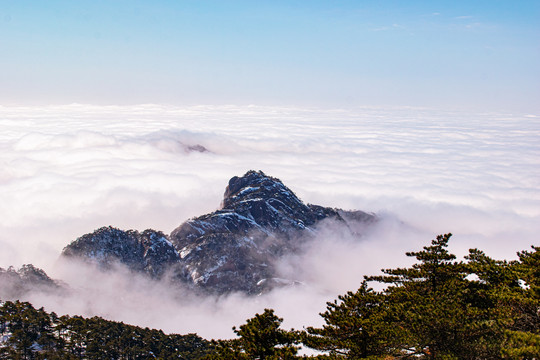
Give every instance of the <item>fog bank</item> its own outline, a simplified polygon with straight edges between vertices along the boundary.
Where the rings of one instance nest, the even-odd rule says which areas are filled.
[[[152,105],[99,107],[80,105],[45,107],[0,107],[0,268],[32,263],[70,284],[76,291],[66,298],[33,294],[30,299],[40,306],[62,313],[98,315],[135,324],[162,328],[169,332],[197,332],[206,337],[221,337],[232,334],[230,328],[267,307],[273,307],[285,320],[285,327],[300,327],[321,321],[317,315],[328,301],[345,291],[357,289],[363,274],[373,274],[381,268],[400,266],[409,262],[403,252],[418,249],[440,233],[453,232],[451,250],[462,257],[470,247],[479,247],[495,258],[515,258],[515,252],[537,244],[540,227],[540,116],[532,114],[464,113],[418,108],[397,108],[315,109],[219,106],[176,107]],[[345,238],[331,228],[321,230],[317,240],[301,257],[284,260],[281,271],[300,277],[305,286],[283,289],[251,300],[234,295],[217,299],[186,299],[181,292],[118,272],[108,276],[88,270],[69,271],[56,262],[63,247],[76,238],[104,225],[141,230],[152,228],[169,233],[186,219],[218,209],[229,177],[243,175],[248,169],[260,170],[281,180],[305,202],[326,206],[375,212],[384,219],[359,242]]]

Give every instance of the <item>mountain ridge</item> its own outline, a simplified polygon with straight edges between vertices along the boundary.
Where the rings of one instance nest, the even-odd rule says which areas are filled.
[[[44,293],[51,293],[59,291],[64,291],[67,289],[65,284],[60,281],[50,278],[45,271],[30,264],[24,264],[18,270],[11,266],[6,269],[0,268],[0,300],[4,299],[17,299],[32,291],[38,291]]]
[[[83,235],[65,247],[61,256],[69,258],[78,258],[94,263],[103,270],[109,269],[113,263],[119,262],[133,271],[146,274],[155,279],[166,278],[206,292],[221,294],[233,292],[241,292],[253,295],[269,290],[274,287],[297,283],[297,279],[278,279],[276,264],[283,256],[300,252],[303,245],[316,235],[318,225],[324,220],[331,220],[357,237],[361,237],[361,229],[376,221],[376,216],[362,211],[349,211],[304,203],[278,179],[267,175],[261,171],[250,170],[240,177],[236,176],[229,180],[220,208],[213,212],[189,219],[172,231],[170,235],[151,229],[140,232],[133,230],[124,231],[110,226],[98,229],[92,233]]]

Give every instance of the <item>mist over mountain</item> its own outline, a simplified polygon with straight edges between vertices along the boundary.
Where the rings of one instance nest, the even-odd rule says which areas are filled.
[[[150,229],[140,232],[133,230],[124,231],[111,226],[102,228],[80,237],[65,247],[62,253],[63,257],[80,259],[95,264],[104,271],[110,270],[117,262],[134,272],[145,274],[154,279],[166,278],[170,281],[183,284],[195,289],[217,294],[240,292],[252,295],[271,290],[275,287],[298,283],[300,279],[280,277],[275,265],[281,258],[302,252],[304,245],[314,238],[321,223],[331,222],[351,237],[360,238],[364,229],[376,221],[376,216],[360,211],[348,211],[304,203],[278,179],[267,175],[260,171],[250,171],[240,177],[234,176],[228,183],[220,209],[188,220],[172,231],[170,235]]]
[[[407,267],[403,254],[422,247],[426,240],[446,231],[454,234],[451,251],[463,257],[471,247],[478,247],[494,258],[513,260],[516,253],[538,242],[539,223],[539,116],[534,114],[476,113],[444,109],[363,107],[342,109],[248,106],[169,106],[152,104],[128,106],[73,105],[33,107],[0,107],[0,198],[0,268],[19,267],[26,263],[42,269],[53,279],[61,279],[72,290],[67,293],[29,291],[20,299],[60,314],[94,316],[181,333],[196,332],[208,338],[232,336],[231,327],[269,307],[285,318],[284,327],[320,326],[318,313],[324,311],[326,302],[351,289],[356,289],[365,274],[377,274],[381,268]],[[225,187],[233,175],[243,175],[247,169],[262,169],[267,174],[279,177],[303,202],[344,209],[359,209],[378,214],[376,222],[366,227],[361,221],[357,232],[348,220],[352,232],[332,217],[319,221],[292,243],[301,250],[274,257],[274,280],[287,279],[301,282],[303,286],[278,286],[260,296],[243,296],[244,292],[189,297],[189,287],[212,293],[212,289],[189,281],[191,272],[158,270],[154,276],[144,270],[132,271],[111,257],[102,271],[85,261],[68,265],[57,260],[63,248],[72,241],[103,227],[137,231],[123,240],[142,243],[136,253],[140,270],[162,262],[145,251],[154,243],[170,248],[159,236],[144,246],[141,235],[148,229],[161,233],[172,244],[170,234],[188,219],[194,220],[219,211]],[[209,151],[190,151],[185,147],[201,145]],[[179,276],[171,286],[171,274]],[[177,264],[173,251],[170,262]],[[353,233],[362,233],[361,241]]]
[[[6,269],[0,268],[0,299],[3,300],[18,299],[26,295],[30,292],[51,293],[56,293],[66,291],[67,289],[64,284],[59,281],[50,278],[44,270],[38,268],[31,264],[24,264],[21,268],[17,269],[11,266]]]

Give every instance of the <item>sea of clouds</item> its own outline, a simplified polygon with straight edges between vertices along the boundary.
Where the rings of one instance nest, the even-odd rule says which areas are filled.
[[[99,106],[71,105],[42,107],[0,107],[0,268],[32,263],[75,289],[67,295],[28,294],[28,300],[59,313],[94,315],[178,333],[196,332],[207,338],[232,336],[231,328],[267,307],[275,308],[287,328],[321,324],[319,314],[337,295],[357,288],[363,275],[376,274],[380,269],[411,264],[404,252],[418,250],[440,233],[454,233],[450,249],[461,258],[469,248],[478,247],[494,258],[516,259],[516,252],[539,244],[540,222],[540,115],[529,114],[473,113],[416,108],[307,109],[248,106]],[[169,233],[183,221],[218,209],[229,178],[242,175],[252,168],[280,179],[307,203],[377,213],[383,220],[367,232],[361,241],[350,239],[331,227],[321,229],[319,238],[303,255],[283,260],[282,272],[304,281],[303,287],[281,289],[259,297],[247,299],[238,295],[216,298],[194,299],[179,290],[122,272],[104,274],[82,267],[70,268],[57,262],[61,249],[71,241],[102,226],[142,230],[152,228]]]

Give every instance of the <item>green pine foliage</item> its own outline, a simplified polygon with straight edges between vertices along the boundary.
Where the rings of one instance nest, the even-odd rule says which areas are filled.
[[[282,320],[270,308],[256,315],[238,328],[233,328],[237,338],[230,340],[218,340],[211,343],[194,334],[182,335],[166,335],[162,331],[128,325],[95,317],[91,318],[60,316],[33,308],[31,304],[23,302],[0,302],[0,359],[228,359],[283,360],[300,358],[299,351],[302,346],[316,350],[318,355],[310,356],[321,359],[414,359],[540,359],[540,246],[518,253],[518,260],[510,261],[494,260],[478,249],[471,249],[462,262],[447,250],[451,234],[440,235],[420,251],[405,253],[417,262],[410,267],[382,270],[382,275],[365,277],[357,291],[350,291],[327,304],[327,311],[321,314],[325,323],[321,328],[310,327],[302,331],[281,329]],[[377,291],[369,286],[375,282],[381,290]]]
[[[128,360],[143,359],[200,359],[210,351],[210,343],[194,334],[182,335],[173,334],[167,335],[160,330],[156,330],[129,325],[119,322],[105,320],[99,317],[85,318],[78,316],[64,316],[58,317],[54,312],[49,314],[42,309],[35,309],[30,303],[17,301],[13,302],[8,301],[1,304],[0,309],[0,335],[5,341],[0,344],[0,359],[124,359]]]
[[[237,359],[280,360],[297,359],[298,344],[300,338],[298,333],[294,331],[287,331],[280,328],[283,319],[275,315],[273,310],[267,308],[262,314],[257,314],[238,329],[233,326],[233,331],[240,337],[232,340],[222,340],[215,342],[215,349],[214,353],[205,358],[207,360],[228,359],[233,360]]]
[[[519,286],[509,286],[505,288],[504,296],[500,300],[505,305],[509,307],[513,316],[504,333],[505,337],[502,346],[502,351],[506,358],[515,359],[540,359],[540,271],[540,247],[532,247],[533,251],[523,251],[518,254],[520,260],[511,264],[513,279],[517,279]]]
[[[383,269],[383,275],[366,277],[358,291],[350,292],[327,304],[327,311],[321,315],[326,323],[322,328],[308,328],[304,335],[304,344],[323,353],[319,358],[340,359],[540,359],[540,353],[540,252],[538,247],[533,247],[533,251],[519,253],[519,260],[511,262],[493,260],[477,249],[471,249],[465,261],[457,261],[455,255],[448,252],[447,247],[451,234],[439,236],[421,251],[406,253],[407,256],[416,258],[417,262],[411,268]],[[384,285],[384,291],[375,291],[369,287],[370,281]]]
[[[388,319],[387,314],[379,310],[384,299],[382,295],[369,288],[365,280],[357,292],[350,292],[327,304],[327,311],[321,315],[327,324],[320,328],[308,327],[308,333],[304,333],[303,342],[309,347],[329,352],[327,358],[339,358],[343,357],[356,358],[366,358],[373,354],[383,353],[385,349],[384,337],[390,336],[389,332],[399,333],[400,329],[391,329],[386,326]]]

